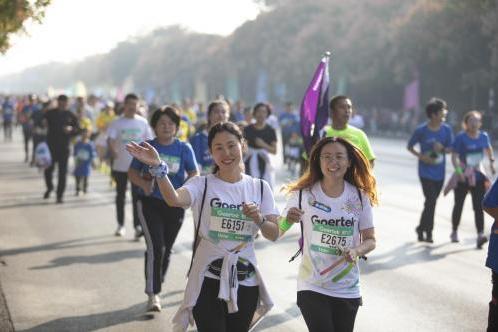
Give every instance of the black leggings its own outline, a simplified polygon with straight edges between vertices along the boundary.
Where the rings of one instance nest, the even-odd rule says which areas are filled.
[[[488,325],[487,332],[493,332],[498,331],[498,274],[494,271],[492,271],[492,299],[489,305]]]
[[[205,277],[202,287],[201,292],[193,309],[193,315],[199,332],[247,332],[255,312],[259,296],[259,286],[248,287],[239,285],[237,295],[238,312],[229,314],[225,301],[218,299],[219,287],[219,280]]]
[[[145,294],[160,294],[161,288],[170,260],[171,249],[175,241],[183,221],[185,210],[181,208],[170,207],[161,199],[142,196],[138,204],[142,206],[142,214],[145,219],[140,218],[147,248],[145,254],[145,273],[146,283]]]
[[[353,331],[356,316],[358,309],[362,302],[361,298],[350,299],[344,298],[338,298],[325,295],[311,291],[297,291],[297,304],[302,314],[308,328],[309,332],[348,332]]]
[[[12,140],[12,121],[8,121],[4,120],[3,124],[4,134],[4,139],[7,140]]]
[[[481,203],[483,199],[485,191],[484,188],[484,180],[476,181],[475,186],[471,187],[465,182],[459,182],[457,186],[454,191],[454,205],[452,215],[452,226],[454,231],[457,231],[460,221],[463,207],[466,196],[469,190],[471,194],[476,228],[478,233],[483,232],[484,224],[484,215]]]
[[[23,133],[24,147],[25,155],[25,159],[28,160],[29,152],[29,141],[31,140],[32,136],[32,129],[28,127],[24,126],[22,131]]]
[[[75,176],[76,188],[76,192],[79,193],[80,189],[81,191],[82,189],[85,194],[87,192],[88,184],[88,176]]]
[[[425,231],[429,234],[431,234],[434,226],[434,217],[437,199],[442,189],[444,180],[438,181],[422,178],[420,178],[425,199],[423,211],[421,215],[419,227],[420,230]]]
[[[124,226],[125,212],[125,202],[126,194],[128,179],[127,172],[112,171],[112,175],[116,183],[116,201],[117,221],[120,226]],[[140,225],[137,207],[138,195],[132,187],[132,200],[133,220],[133,224],[135,228]]]

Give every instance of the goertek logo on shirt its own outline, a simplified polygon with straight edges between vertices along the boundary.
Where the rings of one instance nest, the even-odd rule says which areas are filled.
[[[322,219],[317,215],[313,215],[311,218],[312,223],[315,224],[319,224],[331,226],[352,227],[354,226],[355,219],[354,218],[350,219],[345,219],[343,215],[341,218],[335,219]]]
[[[221,208],[236,209],[242,209],[243,204],[245,204],[245,202],[241,202],[241,204],[237,204],[227,203],[220,200],[220,199],[216,197],[211,199],[210,204],[211,207]],[[256,204],[257,203],[253,201],[253,203],[254,203]]]

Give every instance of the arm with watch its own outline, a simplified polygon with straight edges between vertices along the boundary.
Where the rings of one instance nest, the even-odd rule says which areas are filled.
[[[264,237],[272,241],[276,241],[279,236],[279,228],[277,223],[279,216],[271,215],[263,216],[260,211],[258,206],[254,203],[244,203],[242,212],[248,217],[252,219],[256,225],[261,231]]]
[[[167,175],[168,173],[168,167],[166,163],[160,159],[159,155],[156,149],[147,142],[143,142],[143,146],[133,142],[126,145],[127,150],[131,155],[150,167],[149,172],[155,179],[163,198],[169,206],[176,207],[181,207],[185,208],[191,206],[191,198],[186,188],[179,188],[175,190]]]

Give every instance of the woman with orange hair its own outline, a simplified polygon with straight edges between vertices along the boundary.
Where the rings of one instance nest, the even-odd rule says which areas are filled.
[[[285,216],[279,223],[280,236],[295,223],[300,222],[302,237],[300,243],[302,258],[298,275],[297,303],[310,331],[353,331],[354,323],[357,311],[362,302],[360,292],[358,258],[362,257],[374,249],[376,244],[372,213],[372,205],[377,205],[376,181],[372,174],[369,162],[360,150],[346,140],[338,137],[328,137],[319,141],[311,151],[309,167],[301,178],[286,188],[290,195],[283,215]]]

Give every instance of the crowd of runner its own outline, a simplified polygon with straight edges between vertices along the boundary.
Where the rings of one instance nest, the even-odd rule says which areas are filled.
[[[352,125],[353,103],[348,96],[335,96],[329,102],[330,120],[310,152],[304,150],[297,111],[292,103],[286,103],[280,112],[268,103],[260,102],[248,109],[241,101],[232,104],[221,96],[209,103],[205,109],[202,104],[189,101],[161,106],[148,105],[131,92],[120,102],[113,102],[92,96],[72,98],[62,95],[53,100],[35,97],[0,97],[0,108],[5,141],[11,141],[13,127],[22,126],[25,162],[44,169],[45,189],[43,199],[49,199],[55,189],[56,203],[63,204],[70,156],[75,183],[75,195],[86,194],[91,186],[91,171],[96,168],[109,175],[116,192],[116,236],[125,236],[125,200],[129,181],[131,188],[134,234],[136,240],[143,236],[146,244],[145,267],[145,292],[148,298],[147,310],[161,311],[160,293],[169,264],[171,250],[182,224],[186,208],[192,209],[195,228],[193,251],[184,298],[173,320],[175,331],[185,331],[194,320],[199,331],[248,331],[272,308],[273,302],[257,263],[254,241],[258,234],[271,241],[278,241],[296,222],[301,231],[298,251],[292,259],[301,256],[297,281],[297,304],[310,331],[352,331],[361,299],[358,262],[376,247],[373,208],[378,202],[376,183],[373,172],[376,156],[364,131]],[[493,290],[489,310],[489,330],[496,331],[498,322],[497,189],[488,176],[495,176],[494,157],[489,134],[482,130],[482,113],[470,110],[462,119],[462,131],[455,135],[445,121],[449,108],[444,99],[432,98],[426,106],[427,120],[417,127],[408,141],[407,149],[419,160],[418,172],[425,200],[420,222],[415,230],[418,241],[433,242],[434,212],[439,194],[454,191],[451,242],[459,242],[458,229],[466,194],[471,193],[476,227],[476,248],[480,249],[490,240],[487,264],[492,270]],[[271,159],[282,148],[285,165],[297,180],[286,184],[287,202],[283,211],[278,211],[273,194],[275,187],[275,168]],[[495,219],[489,239],[484,230],[484,211]],[[454,173],[445,184],[446,155],[451,155]],[[55,165],[58,171],[57,187],[52,183]],[[43,163],[48,152],[50,163]]]

